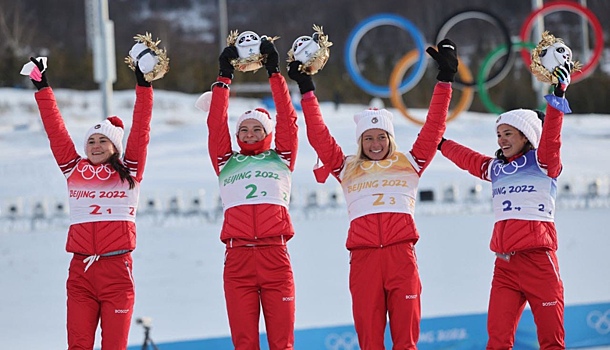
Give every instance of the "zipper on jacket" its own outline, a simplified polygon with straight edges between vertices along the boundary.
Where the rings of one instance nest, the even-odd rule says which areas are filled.
[[[94,255],[97,255],[97,245],[96,241],[97,231],[97,222],[93,222],[92,224],[93,228],[92,237],[93,247],[93,251]]]
[[[254,238],[255,240],[258,239],[257,234],[257,223],[256,208],[256,204],[254,205],[252,205],[252,210],[253,224]]]
[[[382,230],[381,217],[381,213],[379,213],[377,214],[378,228],[378,233],[380,245],[380,248],[383,248],[383,237]]]
[[[500,252],[504,253],[505,252],[504,245],[504,234],[506,225],[504,225],[503,229],[499,232],[498,233],[497,240],[497,244]],[[495,233],[495,224],[493,229],[492,236],[494,231]]]

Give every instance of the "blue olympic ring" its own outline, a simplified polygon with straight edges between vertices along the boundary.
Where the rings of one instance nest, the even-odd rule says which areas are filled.
[[[346,67],[348,72],[356,84],[366,92],[374,96],[383,97],[388,97],[392,94],[389,86],[375,85],[362,76],[358,67],[356,57],[357,46],[364,35],[373,28],[384,25],[390,25],[398,27],[405,30],[411,35],[415,42],[418,53],[418,59],[414,70],[404,79],[399,88],[400,93],[404,94],[416,85],[424,73],[426,68],[425,51],[425,41],[423,35],[415,25],[403,17],[393,14],[377,14],[364,20],[352,30],[347,40],[344,58]]]

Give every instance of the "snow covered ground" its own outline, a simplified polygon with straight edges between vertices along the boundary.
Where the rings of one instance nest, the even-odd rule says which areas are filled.
[[[147,166],[141,192],[141,210],[138,220],[138,248],[133,254],[136,285],[136,303],[130,344],[142,343],[143,332],[134,319],[145,316],[153,318],[152,336],[157,343],[192,339],[229,336],[222,289],[222,268],[224,248],[219,239],[220,222],[213,220],[217,195],[217,183],[207,155],[205,115],[193,106],[198,96],[165,91],[156,91],[151,141]],[[65,181],[52,158],[31,90],[0,89],[0,239],[0,349],[44,350],[65,348],[65,283],[70,255],[64,251],[66,226],[64,218],[50,219],[66,201]],[[487,247],[494,219],[489,207],[489,186],[458,169],[439,154],[421,178],[420,190],[433,191],[434,201],[418,203],[415,220],[422,235],[416,251],[423,285],[422,310],[424,318],[486,312],[494,256]],[[556,219],[559,233],[559,257],[567,305],[610,302],[609,263],[608,257],[610,217],[610,163],[606,152],[610,147],[610,115],[574,115],[565,118],[562,154],[565,169],[559,180],[561,190]],[[299,113],[300,147],[293,183],[294,199],[291,209],[297,234],[289,244],[297,287],[297,329],[352,324],[351,303],[348,288],[348,253],[344,246],[348,221],[341,199],[334,203],[331,195],[340,189],[334,180],[322,185],[316,184],[311,172],[316,157],[305,137],[303,120]],[[60,89],[55,92],[68,127],[80,151],[85,131],[101,118],[99,93]],[[496,150],[494,115],[467,112],[448,124],[447,136],[490,156]],[[355,151],[353,115],[366,105],[342,105],[337,111],[332,103],[323,103],[323,113],[331,131],[347,153]],[[389,107],[395,113],[395,125],[399,148],[407,151],[420,129]],[[114,92],[113,110],[129,127],[134,96],[133,91]],[[241,112],[262,105],[260,100],[233,97],[230,106],[231,127]],[[41,203],[45,219],[31,221],[37,203]],[[317,207],[310,201],[314,191],[318,195]],[[456,203],[443,202],[453,192]],[[196,209],[209,213],[209,219],[195,213]],[[426,110],[412,110],[422,118]],[[197,198],[202,207],[197,209],[192,204]],[[147,205],[154,202],[156,213]],[[172,200],[181,207],[172,207]]]

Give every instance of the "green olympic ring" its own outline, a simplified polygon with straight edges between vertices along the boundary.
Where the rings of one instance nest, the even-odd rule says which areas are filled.
[[[477,74],[477,91],[482,102],[489,112],[499,115],[505,111],[502,108],[496,105],[490,98],[488,90],[485,85],[485,78],[489,73],[491,69],[498,58],[507,53],[507,45],[504,44],[499,46],[491,52],[483,59],[482,64]],[[536,44],[528,42],[515,42],[511,44],[515,48],[525,48],[532,49],[536,47]],[[541,106],[537,107],[543,111],[547,103],[545,101]]]

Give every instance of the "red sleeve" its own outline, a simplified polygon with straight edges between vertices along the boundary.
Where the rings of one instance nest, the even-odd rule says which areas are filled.
[[[136,99],[134,107],[132,124],[127,141],[124,159],[125,164],[130,170],[136,180],[141,182],[147,158],[147,150],[150,138],[150,125],[152,116],[153,100],[153,87],[143,87],[136,85]]]
[[[290,93],[284,77],[278,73],[274,73],[269,79],[276,110],[277,111],[275,131],[275,142],[276,150],[280,157],[288,162],[290,171],[294,170],[294,167],[298,149],[298,137],[297,114],[292,103]]]
[[[345,160],[345,156],[342,150],[330,133],[323,120],[316,95],[312,95],[311,97],[303,99],[301,102],[306,124],[308,141],[315,151],[322,162],[337,179],[344,165]]]
[[[420,176],[428,165],[429,165],[436,153],[438,145],[446,129],[446,119],[452,94],[452,88],[450,83],[440,82],[435,85],[426,120],[410,152],[419,168],[417,172]]]
[[[229,89],[221,86],[220,84],[216,84],[212,89],[212,98],[209,112],[207,120],[208,132],[208,149],[211,161],[217,175],[220,173],[220,167],[226,163],[230,157],[232,153],[231,137],[228,125],[228,111]],[[231,79],[218,76],[217,81],[227,84],[231,84]]]
[[[548,177],[556,178],[561,173],[562,167],[560,156],[561,138],[561,131],[564,114],[550,105],[547,105],[546,114],[543,125],[540,143],[537,152],[538,160],[541,168],[546,169]]]
[[[483,180],[491,181],[488,172],[490,163],[494,160],[492,158],[484,155],[450,140],[446,140],[442,145],[441,149],[441,153],[458,167]]]
[[[51,149],[57,163],[64,174],[68,174],[76,165],[81,158],[77,152],[73,141],[68,132],[57,105],[56,100],[52,88],[48,87],[41,90],[35,93],[35,98],[37,102],[43,125],[49,140]]]

